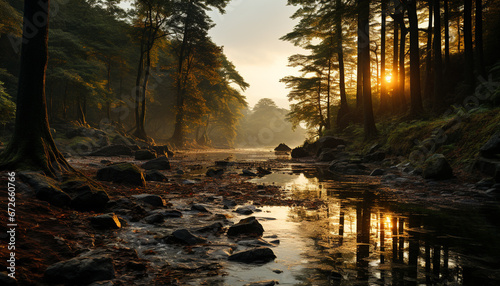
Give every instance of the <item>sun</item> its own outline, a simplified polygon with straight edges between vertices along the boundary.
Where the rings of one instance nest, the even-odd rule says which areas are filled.
[[[389,83],[390,83],[392,79],[392,75],[387,75],[385,78],[385,80]]]

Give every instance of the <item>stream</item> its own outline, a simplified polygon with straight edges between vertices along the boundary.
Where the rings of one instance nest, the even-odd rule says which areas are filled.
[[[500,285],[499,231],[497,218],[493,218],[487,207],[455,208],[441,209],[433,207],[399,203],[392,197],[383,192],[380,181],[366,180],[355,180],[351,177],[333,176],[324,173],[317,164],[292,162],[267,150],[239,151],[230,152],[187,153],[173,160],[191,160],[193,164],[210,165],[215,161],[227,159],[244,164],[259,161],[269,161],[272,168],[272,174],[260,177],[249,178],[248,181],[260,185],[279,185],[288,198],[316,200],[324,202],[316,208],[273,206],[258,206],[258,211],[253,214],[265,229],[263,237],[266,241],[279,239],[279,243],[271,247],[277,257],[274,261],[264,264],[245,264],[225,260],[235,243],[226,237],[216,244],[199,249],[220,261],[214,268],[221,267],[223,275],[189,279],[186,285],[222,285],[239,286],[258,281],[271,280],[279,281],[279,285]],[[123,235],[125,241],[134,241],[137,233],[145,233],[155,237],[166,229],[173,229],[180,226],[188,219],[198,219],[196,213],[186,212],[184,217],[153,230],[145,224],[133,223],[130,232]],[[167,256],[181,259],[182,253],[170,246],[156,246],[157,260]],[[232,213],[229,219],[232,224],[249,216]],[[136,243],[135,248],[148,246],[146,234],[140,238],[145,241]],[[182,178],[199,179],[203,172],[194,172]],[[170,202],[176,207],[186,209],[183,200]],[[238,166],[228,167],[227,172],[241,172]],[[200,226],[204,223],[200,217]]]

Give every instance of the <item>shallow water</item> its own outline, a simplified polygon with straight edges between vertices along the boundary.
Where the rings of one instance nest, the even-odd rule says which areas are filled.
[[[273,262],[258,265],[229,262],[223,257],[220,261],[226,275],[207,278],[189,280],[189,285],[223,285],[238,286],[262,280],[276,280],[282,285],[500,285],[500,262],[498,218],[492,216],[489,208],[461,209],[442,209],[405,205],[380,194],[378,184],[368,180],[355,180],[351,177],[333,177],[326,175],[318,166],[310,164],[287,163],[267,176],[250,179],[252,183],[280,185],[290,198],[325,201],[324,206],[312,209],[300,207],[261,207],[262,212],[254,213],[265,229],[264,240],[280,239],[279,245],[272,248],[278,258]],[[187,156],[195,162],[219,160],[231,155],[231,160],[244,161],[277,159],[272,152],[263,150],[250,154],[240,151],[235,153],[225,152],[202,154],[197,157]],[[174,255],[175,248],[167,246],[161,256]],[[237,222],[246,216],[235,215],[231,220]],[[178,223],[171,225],[171,229],[182,226],[182,218]]]

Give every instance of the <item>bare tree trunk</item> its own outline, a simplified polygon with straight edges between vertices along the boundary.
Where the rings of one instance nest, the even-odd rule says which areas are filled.
[[[337,47],[337,54],[339,65],[339,79],[340,101],[340,106],[337,117],[337,124],[338,128],[342,129],[347,126],[346,117],[349,113],[349,107],[347,101],[346,89],[345,82],[345,71],[344,60],[343,45],[342,22],[342,18],[340,12],[336,23]],[[336,0],[336,9],[341,11],[341,7],[342,3],[341,0]]]
[[[476,49],[478,73],[484,78],[486,77],[486,72],[484,59],[483,36],[483,9],[482,0],[475,0],[476,7],[475,28],[475,47]]]
[[[398,66],[399,64],[399,27],[398,23],[394,19],[393,23],[394,25],[393,38],[393,57],[392,78],[392,82],[391,84],[393,88],[392,103],[393,101],[393,110],[397,110],[401,108],[401,103],[399,99],[399,70]]]
[[[446,73],[448,73],[450,68],[450,49],[449,20],[449,0],[444,0],[444,20],[443,18],[444,24],[444,28],[445,46],[444,55],[445,61],[444,65]]]
[[[432,85],[432,77],[433,79],[432,70],[432,50],[433,28],[433,10],[434,0],[428,0],[428,4],[429,14],[428,19],[429,19],[427,31],[427,37],[426,60],[425,84],[424,89],[424,95],[431,105],[433,104],[432,100],[433,96]]]
[[[382,4],[381,27],[381,82],[380,101],[380,105],[379,112],[383,113],[388,111],[389,107],[389,101],[387,93],[386,76],[386,26],[387,4],[387,0],[381,0]]]
[[[14,133],[8,145],[0,156],[0,169],[6,170],[43,170],[47,175],[56,176],[61,173],[73,170],[58,150],[51,134],[48,119],[45,92],[45,75],[47,66],[48,54],[49,0],[41,0],[37,1],[25,1],[24,16],[23,42],[21,52],[21,64],[18,85],[17,107]],[[36,31],[30,28],[31,23],[38,23]]]
[[[438,112],[442,105],[445,98],[443,98],[443,69],[442,65],[441,40],[441,32],[440,1],[436,0],[434,2],[434,50],[434,83],[433,106],[434,110]]]
[[[406,77],[405,64],[406,42],[406,38],[407,32],[406,27],[400,25],[401,33],[399,48],[400,48],[399,55],[399,95],[401,110],[402,112],[406,112],[407,109],[407,105],[405,93],[405,83]]]
[[[469,92],[472,92],[475,83],[473,69],[474,71],[474,64],[472,32],[472,0],[464,0],[464,32],[465,54],[465,83]]]
[[[411,104],[410,107],[410,116],[415,117],[422,114],[423,109],[421,93],[420,70],[420,56],[419,39],[418,22],[417,13],[416,0],[409,0],[408,3],[408,13],[410,25],[410,93]]]
[[[365,139],[370,139],[377,136],[377,131],[373,111],[372,103],[371,82],[370,59],[370,33],[369,35],[370,28],[369,24],[370,6],[370,0],[359,0],[359,15],[358,40],[360,37],[359,33],[364,42],[358,42],[358,50],[360,50],[361,58],[360,57],[361,63],[363,75],[363,109],[364,125]]]

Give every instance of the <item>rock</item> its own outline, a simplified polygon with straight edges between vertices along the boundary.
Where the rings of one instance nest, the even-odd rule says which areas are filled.
[[[193,245],[205,243],[208,241],[206,239],[196,235],[192,234],[189,230],[185,229],[179,229],[181,230],[177,230],[172,233],[171,239],[175,242],[188,245]]]
[[[252,247],[259,247],[261,246],[274,247],[278,245],[279,245],[279,240],[274,240],[274,242],[269,242],[261,238],[257,238],[259,239],[246,240],[242,240],[237,243],[240,245]]]
[[[157,213],[148,216],[144,218],[144,221],[149,224],[153,224],[162,223],[164,220],[165,219],[163,215],[159,213]]]
[[[305,147],[297,147],[292,150],[291,155],[292,158],[302,158],[312,156],[303,148]]]
[[[231,200],[229,199],[223,198],[222,203],[223,204],[225,209],[229,209],[234,207],[238,204],[233,200]]]
[[[228,229],[227,234],[228,236],[249,235],[261,236],[264,232],[263,226],[261,225],[255,217],[250,217],[243,219],[239,222]]]
[[[274,253],[270,248],[266,247],[260,247],[252,249],[237,252],[228,257],[228,260],[246,263],[264,263],[268,262],[273,261],[276,257]]]
[[[451,167],[443,154],[435,154],[429,158],[424,162],[423,177],[426,179],[431,179],[440,180],[449,179],[453,177],[453,171]]]
[[[22,181],[23,181],[32,187],[35,191],[35,195],[37,199],[41,200],[46,201],[55,206],[62,207],[71,205],[71,197],[66,193],[58,186],[58,182],[51,178],[45,176],[40,173],[34,172],[20,172],[19,175]]]
[[[340,138],[332,136],[325,136],[318,139],[317,144],[317,149],[318,147],[316,154],[317,155],[321,154],[322,150],[326,148],[332,149],[336,149],[339,145],[347,145],[346,141]]]
[[[385,174],[385,171],[382,169],[377,169],[373,170],[370,174],[370,176],[381,176]]]
[[[144,272],[147,268],[146,264],[140,262],[134,261],[129,261],[126,266],[129,270],[130,269],[134,271]]]
[[[496,188],[492,188],[487,190],[486,189],[485,194],[491,197],[496,199],[500,199],[500,190]]]
[[[98,212],[104,210],[108,201],[109,201],[109,197],[104,190],[99,190],[93,189],[89,187],[88,189],[82,192],[74,197],[71,202],[71,207],[77,210],[82,211],[96,211]]]
[[[141,167],[146,170],[170,170],[170,163],[167,157],[166,156],[162,156],[155,159],[149,161],[143,164]]]
[[[257,170],[258,175],[262,176],[271,174],[273,172],[269,170],[271,169],[266,169],[262,167],[258,167]]]
[[[224,170],[222,169],[213,170],[215,169],[209,169],[208,171],[207,169],[206,176],[209,177],[219,177],[223,175],[224,174]]]
[[[496,154],[500,154],[500,132],[496,132],[480,149],[480,155],[486,158],[496,158]]]
[[[256,207],[252,205],[248,205],[250,206],[245,206],[239,207],[234,211],[237,213],[245,215],[249,215],[253,213],[256,209]]]
[[[17,286],[18,284],[16,279],[12,278],[5,273],[4,272],[0,272],[0,285],[9,286]]]
[[[100,156],[104,157],[119,156],[132,156],[133,152],[131,148],[125,145],[109,145],[111,146],[104,147],[88,154],[88,156]]]
[[[274,150],[274,151],[279,152],[288,152],[293,150],[290,147],[283,143],[279,144]]]
[[[97,171],[97,179],[101,181],[111,181],[117,183],[122,183],[134,185],[139,186],[145,186],[146,183],[143,172],[136,166],[130,163],[118,163],[103,168]]]
[[[480,157],[479,157],[475,160],[473,168],[487,175],[494,177],[497,182],[498,182],[498,178],[495,176],[497,172],[497,170],[500,170],[500,164],[497,160]]]
[[[152,149],[158,154],[167,155],[165,156],[169,157],[169,158],[174,156],[174,152],[170,151],[168,145],[162,145],[160,146],[152,146],[151,149]]]
[[[483,190],[487,190],[489,189],[495,184],[495,180],[492,178],[485,178],[476,183],[475,186],[478,189]]]
[[[154,153],[148,150],[136,150],[134,154],[135,160],[149,160],[157,158],[157,157],[156,153]]]
[[[248,283],[243,286],[273,286],[279,284],[279,282],[275,280],[264,280],[266,281],[261,281],[249,283]],[[282,272],[281,270],[280,274]],[[273,271],[274,273],[274,270]]]
[[[208,213],[210,213],[210,212],[205,205],[201,204],[193,204],[191,208],[191,210],[196,211]]]
[[[186,173],[181,169],[177,169],[176,172],[176,174],[180,175],[184,175]]]
[[[141,194],[139,195],[133,195],[134,198],[152,206],[157,207],[163,207],[164,205],[163,199],[159,196],[158,195],[146,194]]]
[[[112,139],[111,143],[114,145],[124,145],[128,146],[135,145],[135,144],[134,140],[126,137],[119,134]]]
[[[90,218],[90,222],[94,228],[101,229],[117,229],[121,228],[121,224],[117,216],[113,213],[108,213],[110,214],[97,215]]]
[[[208,233],[206,232],[217,234],[217,233],[221,233],[223,229],[223,224],[219,222],[215,222],[215,223],[205,226],[201,227],[196,229],[195,232],[204,233]]]
[[[176,210],[165,210],[161,212],[162,215],[167,218],[179,218],[183,216],[181,211]]]
[[[233,166],[235,163],[228,160],[225,160],[221,161],[215,161],[215,165],[218,166],[224,167]]]
[[[146,172],[145,176],[145,180],[148,181],[164,182],[168,181],[168,178],[160,172],[157,170],[150,170]]]
[[[85,285],[96,281],[109,280],[115,278],[115,272],[111,258],[101,257],[91,258],[87,257],[85,258],[75,258],[54,264],[48,267],[44,274],[44,277],[47,282],[55,284],[80,285]]]
[[[366,162],[379,162],[384,160],[386,156],[386,153],[382,151],[376,151],[378,152],[368,154],[364,156],[363,161]]]
[[[334,150],[329,148],[323,148],[318,158],[319,161],[322,162],[330,162],[336,159],[336,154],[338,153]]]
[[[369,148],[369,149],[367,153],[368,154],[372,154],[379,150],[382,146],[381,144],[377,143],[373,145]]]
[[[258,176],[257,174],[249,170],[243,169],[245,170],[243,170],[241,175],[244,176]]]

